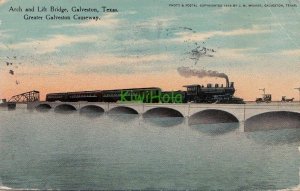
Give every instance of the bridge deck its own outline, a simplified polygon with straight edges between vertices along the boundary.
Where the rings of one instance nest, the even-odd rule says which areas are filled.
[[[271,112],[277,112],[281,111],[290,112],[300,113],[300,103],[298,102],[287,103],[283,102],[262,103],[258,104],[257,103],[237,104],[198,104],[194,103],[180,104],[176,104],[154,103],[150,104],[146,103],[116,103],[94,102],[31,102],[33,103],[28,103],[27,108],[30,109],[34,109],[39,106],[44,105],[54,109],[59,106],[64,105],[71,106],[80,111],[83,108],[94,106],[101,108],[106,112],[122,108],[123,110],[127,108],[135,111],[139,114],[143,114],[150,110],[157,108],[160,109],[165,109],[174,110],[178,112],[185,117],[189,117],[194,115],[200,112],[207,111],[220,111],[231,114],[236,117],[239,121],[243,122],[251,117],[264,113]]]

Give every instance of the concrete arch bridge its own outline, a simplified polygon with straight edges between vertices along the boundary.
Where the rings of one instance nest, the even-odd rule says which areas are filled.
[[[260,127],[271,129],[277,129],[283,126],[288,126],[288,128],[300,128],[300,103],[287,103],[277,102],[265,104],[258,104],[254,103],[248,104],[196,104],[192,103],[184,104],[160,104],[126,103],[114,103],[92,102],[33,102],[28,104],[28,109],[35,109],[43,111],[53,110],[58,112],[62,111],[73,112],[71,111],[88,112],[94,112],[112,114],[132,114],[141,115],[146,118],[157,117],[187,117],[190,125],[202,124],[225,123],[231,123],[238,122],[244,124],[248,127],[247,130],[251,131],[260,129]]]

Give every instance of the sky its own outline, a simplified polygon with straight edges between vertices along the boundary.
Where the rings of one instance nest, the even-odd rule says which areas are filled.
[[[300,32],[300,0],[281,0],[277,1],[263,0],[250,1],[224,0],[203,1],[197,0],[121,0],[87,0],[83,1],[75,0],[0,0],[0,98],[9,98],[14,95],[33,90],[41,91],[42,100],[46,93],[91,90],[143,87],[160,87],[164,90],[185,90],[182,86],[188,84],[225,83],[225,79],[213,77],[183,77],[176,71],[180,67],[189,67],[196,70],[215,71],[228,75],[230,81],[235,83],[236,91],[235,95],[249,101],[261,96],[262,92],[258,89],[266,88],[266,93],[272,94],[274,100],[280,100],[281,96],[294,97],[298,100],[298,91],[293,88],[300,87]],[[45,15],[70,16],[72,19],[75,14],[82,16],[98,16],[100,20],[45,20]],[[71,11],[72,7],[95,8],[100,12],[76,13]],[[64,13],[48,11],[51,6],[66,8],[70,12]],[[44,20],[24,20],[26,14],[30,16],[42,16]],[[200,4],[222,4],[222,7],[200,7]],[[116,12],[103,12],[102,6],[118,10]],[[47,7],[48,12],[37,12],[37,7]],[[285,5],[283,7],[264,7],[273,3]],[[8,11],[12,8],[22,7],[22,12]],[[236,4],[246,7],[224,7],[225,4],[231,5]],[[26,8],[35,7],[35,12],[25,12]],[[261,4],[262,7],[247,7],[249,4]],[[186,7],[185,4],[195,4],[199,7]],[[169,4],[179,4],[184,6],[176,7]],[[286,4],[296,5],[296,7],[287,7]]]

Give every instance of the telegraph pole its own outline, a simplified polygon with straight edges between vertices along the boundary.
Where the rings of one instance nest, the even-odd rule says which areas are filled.
[[[300,87],[298,88],[293,88],[299,91],[299,103],[300,101]]]

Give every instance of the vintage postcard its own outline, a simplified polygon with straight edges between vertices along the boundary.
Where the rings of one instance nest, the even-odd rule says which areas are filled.
[[[300,0],[294,0],[101,0],[0,0],[0,190],[299,190],[300,141]]]

